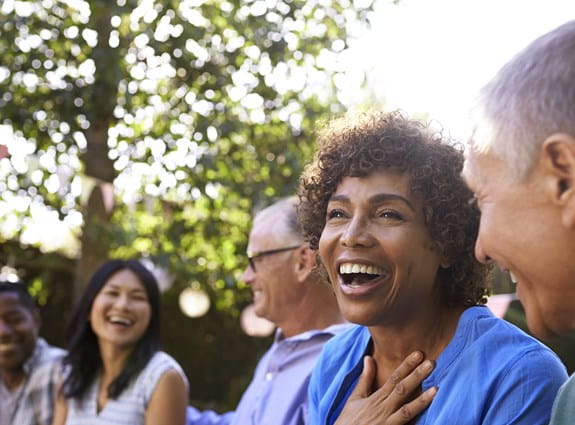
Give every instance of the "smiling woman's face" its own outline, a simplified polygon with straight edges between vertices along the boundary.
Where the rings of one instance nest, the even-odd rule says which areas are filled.
[[[151,308],[145,288],[135,273],[128,269],[122,269],[111,276],[95,298],[91,308],[90,321],[93,330],[101,343],[106,342],[121,348],[132,348],[144,334],[151,320]]]
[[[368,326],[400,324],[408,322],[415,312],[425,310],[425,306],[434,304],[432,299],[440,295],[436,283],[436,276],[442,260],[434,245],[424,221],[421,199],[410,191],[408,175],[384,171],[377,171],[365,177],[344,177],[331,197],[326,209],[326,223],[319,242],[319,253],[335,291],[342,314],[348,321]]]

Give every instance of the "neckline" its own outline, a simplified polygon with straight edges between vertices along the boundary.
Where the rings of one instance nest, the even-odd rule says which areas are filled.
[[[465,347],[468,338],[470,334],[470,328],[478,317],[485,316],[489,316],[489,310],[484,306],[477,305],[469,307],[463,311],[460,317],[453,337],[449,343],[435,361],[436,363],[434,370],[431,373],[422,383],[422,389],[425,391],[428,387],[436,386],[440,379],[448,370],[451,365],[459,356]]]
[[[14,400],[13,409],[10,415],[10,423],[14,423],[14,420],[21,404],[23,400],[23,396],[27,389],[30,381],[30,376],[34,370],[33,363],[24,374],[24,378],[20,385],[14,388],[14,391],[19,393],[14,395]],[[3,384],[5,389],[11,391],[8,387]]]

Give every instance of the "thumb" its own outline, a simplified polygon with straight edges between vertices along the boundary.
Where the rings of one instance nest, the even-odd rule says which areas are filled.
[[[376,375],[376,366],[371,356],[364,356],[363,361],[363,369],[356,386],[350,395],[349,400],[353,400],[367,397],[371,394],[374,380]]]

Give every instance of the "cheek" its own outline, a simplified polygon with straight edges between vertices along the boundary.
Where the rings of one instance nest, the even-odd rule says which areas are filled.
[[[325,263],[326,250],[326,246],[325,241],[323,238],[320,238],[318,246],[318,253],[322,261]]]
[[[331,281],[333,281],[332,271],[330,267],[331,262],[330,249],[329,244],[323,233],[320,239],[318,248],[318,252],[319,256],[324,268],[327,272],[328,276],[329,276]]]
[[[26,323],[18,326],[14,328],[15,333],[19,334],[22,338],[24,340],[25,340],[28,345],[33,342],[34,342],[37,336],[37,334],[36,330],[32,325],[31,323]]]
[[[496,231],[501,231],[509,227],[516,227],[517,225],[521,225],[518,219],[518,210],[515,206],[511,207],[507,204],[504,205],[491,203],[481,210],[481,225],[487,228],[491,232]]]
[[[148,306],[146,306],[146,307],[142,309],[141,314],[144,320],[143,321],[144,325],[145,324],[144,328],[146,328],[149,326],[151,319],[151,308]]]
[[[89,324],[93,331],[95,331],[94,326],[98,326],[104,322],[105,311],[107,307],[104,299],[99,296],[95,298],[90,310],[89,319],[90,323]]]
[[[318,243],[318,251],[322,261],[327,261],[330,255],[333,251],[335,244],[337,244],[337,235],[334,231],[327,227],[324,227]]]
[[[102,309],[102,308],[99,302],[98,303],[98,298],[96,298],[93,303],[91,307],[89,317],[91,322],[92,321],[97,320],[98,316]]]

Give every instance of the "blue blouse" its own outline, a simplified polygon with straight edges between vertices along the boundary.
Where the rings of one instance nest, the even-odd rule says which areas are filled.
[[[436,361],[435,370],[422,382],[423,391],[435,385],[438,391],[432,403],[417,419],[417,424],[497,425],[502,424],[548,425],[554,398],[559,388],[567,378],[565,367],[551,350],[510,323],[495,317],[486,307],[479,306],[466,309],[460,318],[454,337]],[[366,353],[371,337],[366,327],[356,326],[326,343],[312,376],[309,389],[310,425],[333,425],[357,382],[362,370],[362,358]]]

